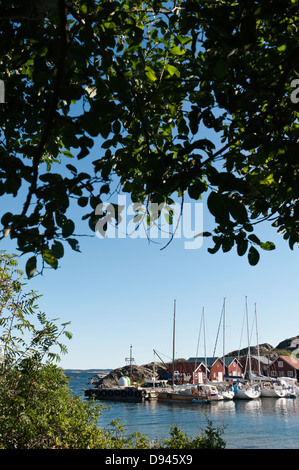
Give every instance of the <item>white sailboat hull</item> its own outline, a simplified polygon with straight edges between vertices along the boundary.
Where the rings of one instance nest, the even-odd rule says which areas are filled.
[[[264,397],[273,398],[277,398],[286,397],[287,395],[287,391],[285,390],[279,390],[274,388],[272,389],[265,389],[265,388],[261,390],[261,396]]]
[[[221,394],[224,400],[230,400],[234,398],[235,394],[233,391],[225,391],[221,392]]]
[[[253,390],[253,389],[248,388],[246,389],[239,389],[235,391],[235,398],[238,399],[246,399],[244,400],[256,399],[260,397],[261,396],[261,392],[257,390]]]
[[[198,390],[202,393],[206,394],[209,400],[214,401],[220,401],[224,399],[224,398],[215,385],[211,383],[206,383],[208,384],[202,384],[198,385]]]
[[[213,395],[209,395],[209,399],[212,401],[220,401],[224,399],[224,397],[223,396],[219,394],[215,395],[211,394]]]

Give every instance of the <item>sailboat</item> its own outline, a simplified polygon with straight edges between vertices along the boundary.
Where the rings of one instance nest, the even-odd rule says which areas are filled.
[[[286,389],[287,390],[286,395],[287,397],[292,398],[296,398],[299,394],[299,387],[295,385],[297,381],[295,378],[285,377],[281,377],[277,379]]]
[[[286,397],[288,394],[288,390],[286,386],[279,381],[269,381],[262,383],[261,391],[261,395],[262,397],[275,398],[279,398]]]
[[[217,387],[220,394],[220,396],[222,396],[224,400],[231,400],[234,398],[235,394],[233,387],[225,384],[219,384],[218,387]]]
[[[212,384],[217,387],[218,395],[218,399],[221,400],[229,400],[233,399],[235,394],[233,388],[228,385],[227,382],[221,381],[223,382],[209,382],[209,384]],[[222,311],[221,313],[219,325],[215,344],[213,355],[215,358],[215,354],[217,343],[221,322],[223,323],[223,357],[222,355],[223,371],[222,375],[224,379],[225,371],[225,323],[226,303],[226,299],[224,298]]]
[[[260,397],[261,393],[259,384],[253,384],[250,379],[250,382],[239,382],[235,384],[234,389],[236,399],[248,399],[246,400],[256,399]],[[250,378],[252,374],[251,368],[250,345],[249,332],[248,317],[247,296],[246,299],[246,308],[245,310],[247,323],[248,345],[248,351],[249,373]]]
[[[204,351],[205,359],[206,377],[206,381],[205,383],[201,383],[197,385],[197,389],[200,393],[207,394],[207,395],[211,401],[219,401],[223,400],[224,397],[220,394],[219,389],[217,388],[215,383],[208,380],[207,367],[206,341],[205,319],[205,311],[204,306],[202,310],[201,325],[203,326],[204,340]]]
[[[172,390],[164,389],[156,392],[156,396],[158,401],[174,402],[199,404],[204,403],[210,403],[209,397],[207,393],[198,389],[194,386],[178,387],[175,390],[174,381],[174,377],[175,373],[174,369],[175,361],[175,325],[176,305],[176,301],[174,301],[173,331],[173,351]]]
[[[259,398],[261,395],[261,391],[256,388],[253,387],[255,386],[247,385],[246,383],[239,382],[234,386],[235,398],[238,399],[247,399],[245,400],[255,399]]]
[[[251,370],[249,373],[250,380],[256,382],[254,383],[259,383],[260,388],[261,392],[261,397],[270,398],[279,398],[286,397],[288,392],[287,387],[285,383],[279,380],[268,377],[261,374],[260,364],[260,360],[258,360],[258,375],[253,374]],[[255,314],[256,334],[257,342],[258,358],[260,357],[259,350],[258,328],[257,315],[257,309],[255,303]]]

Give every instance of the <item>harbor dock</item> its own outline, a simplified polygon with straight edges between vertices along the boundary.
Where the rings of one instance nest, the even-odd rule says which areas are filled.
[[[151,388],[131,387],[112,387],[110,388],[96,388],[85,390],[85,396],[91,398],[102,400],[117,401],[140,402],[147,400],[152,400],[157,398],[156,394],[155,389]]]

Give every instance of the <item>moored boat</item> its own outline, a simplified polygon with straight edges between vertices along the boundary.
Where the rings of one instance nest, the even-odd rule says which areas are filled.
[[[259,390],[255,387],[245,383],[239,383],[234,386],[234,391],[235,393],[234,398],[239,399],[244,399],[248,400],[255,399],[259,398],[261,395],[261,391]]]
[[[224,398],[215,385],[207,384],[201,384],[197,385],[197,390],[199,394],[206,394],[207,397],[212,401],[220,401],[224,399]]]
[[[221,388],[220,393],[224,400],[232,400],[234,398],[235,394],[235,393],[232,389],[228,388],[226,389],[222,389]]]
[[[296,385],[297,381],[296,379],[288,377],[282,377],[278,379],[282,385],[286,388],[286,396],[290,398],[296,398],[299,394],[299,387]]]
[[[219,395],[225,400],[229,400],[233,399],[235,394],[234,391],[233,386],[229,384],[226,382],[212,382],[212,383],[217,389]]]
[[[274,398],[282,398],[287,396],[287,388],[285,387],[281,384],[274,382],[266,382],[261,384],[261,397]]]
[[[210,403],[210,398],[207,393],[203,391],[199,391],[194,388],[181,388],[177,390],[174,389],[170,390],[165,389],[163,390],[156,391],[156,396],[158,401],[178,402],[185,403]]]

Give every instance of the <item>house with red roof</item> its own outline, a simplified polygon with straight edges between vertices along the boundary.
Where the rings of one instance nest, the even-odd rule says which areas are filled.
[[[299,381],[299,361],[293,356],[280,356],[274,360],[271,364],[268,369],[268,376],[274,378],[284,377],[293,378]]]
[[[236,379],[241,377],[243,372],[241,364],[236,357],[217,357],[195,358],[192,357],[188,359],[188,363],[195,363],[197,368],[196,372],[194,376],[194,383],[206,383],[206,376],[211,381],[220,381],[232,379]]]
[[[224,377],[224,379],[230,378],[241,377],[243,373],[243,368],[241,362],[235,357],[225,357],[224,359],[227,369],[227,376]]]
[[[206,378],[209,370],[202,361],[195,363],[185,361],[180,363],[179,361],[174,363],[174,375],[176,384],[182,384],[193,383],[197,384],[206,382]],[[172,364],[168,367],[171,374],[173,369]]]

